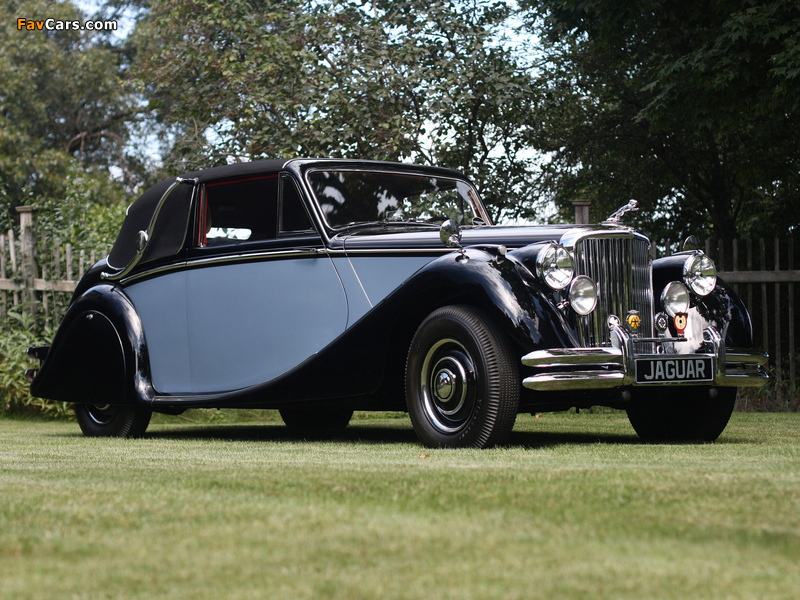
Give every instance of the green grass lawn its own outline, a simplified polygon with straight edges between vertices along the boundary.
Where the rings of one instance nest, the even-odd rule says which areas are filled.
[[[730,599],[799,598],[800,587],[800,414],[736,414],[718,443],[705,445],[643,445],[620,413],[520,416],[509,446],[483,451],[422,449],[405,418],[360,419],[335,438],[306,440],[293,437],[276,421],[240,420],[217,423],[160,419],[142,440],[82,438],[76,423],[0,420],[0,598],[451,598]]]

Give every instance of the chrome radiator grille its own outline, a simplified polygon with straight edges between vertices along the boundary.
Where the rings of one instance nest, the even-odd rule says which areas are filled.
[[[623,323],[631,310],[638,311],[641,323],[637,333],[640,337],[653,337],[653,311],[652,272],[649,246],[646,240],[633,237],[620,237],[600,236],[581,238],[574,247],[576,272],[592,278],[598,284],[598,305],[595,311],[583,320],[579,332],[581,344],[586,347],[607,345],[611,342],[606,318],[614,313]]]

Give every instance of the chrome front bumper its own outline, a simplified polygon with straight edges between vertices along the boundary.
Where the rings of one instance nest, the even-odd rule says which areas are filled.
[[[563,348],[533,351],[522,358],[523,365],[534,368],[537,372],[523,380],[523,387],[539,391],[561,391],[591,389],[604,389],[636,385],[703,385],[727,387],[759,387],[767,383],[769,376],[766,369],[768,358],[766,353],[748,349],[726,349],[722,337],[712,326],[704,330],[704,346],[709,352],[692,354],[636,353],[636,344],[648,344],[651,348],[654,344],[658,346],[686,340],[671,338],[652,338],[646,339],[632,338],[621,326],[611,326],[611,347],[577,348]],[[674,369],[675,361],[687,356],[713,360],[713,371],[706,380],[660,380],[653,382],[637,381],[636,372],[637,365],[654,360],[667,364]]]

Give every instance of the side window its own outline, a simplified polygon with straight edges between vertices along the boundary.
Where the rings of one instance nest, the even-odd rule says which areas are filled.
[[[282,198],[280,209],[280,223],[279,230],[281,235],[289,235],[299,233],[305,233],[315,231],[295,184],[291,179],[285,177],[281,178]]]
[[[270,175],[250,178],[208,183],[203,188],[201,216],[199,223],[198,239],[200,247],[228,245],[246,242],[273,239],[277,237],[278,175]]]

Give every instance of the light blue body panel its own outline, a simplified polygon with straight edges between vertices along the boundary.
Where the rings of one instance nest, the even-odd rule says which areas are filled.
[[[190,389],[190,369],[187,322],[186,286],[187,272],[181,271],[164,274],[156,278],[133,284],[125,288],[125,292],[131,300],[142,322],[148,347],[152,381],[156,390],[161,393],[184,393]]]
[[[177,395],[225,392],[266,382],[285,373],[328,345],[345,330],[347,323],[347,303],[342,284],[330,259],[324,254],[320,256],[231,264],[218,264],[160,276],[128,287],[126,291],[137,308],[145,334],[150,360],[152,383],[157,393]]]
[[[273,259],[233,264],[212,264],[180,272],[167,273],[125,288],[141,318],[150,357],[152,384],[158,394],[183,395],[225,392],[264,383],[282,375],[327,346],[432,259],[424,256],[363,256],[330,258],[323,255]]]
[[[295,367],[325,347],[345,331],[347,320],[347,302],[342,285],[330,259],[325,255],[311,257],[214,266],[191,270],[187,273],[188,339],[191,369],[191,393],[211,393],[243,388],[269,381]]]
[[[336,256],[332,259],[346,293],[348,308],[347,328],[351,326],[366,314],[373,307],[354,270],[349,260],[343,256]]]
[[[418,255],[389,257],[383,256],[362,256],[354,255],[350,257],[350,261],[360,283],[372,306],[376,305],[398,288],[415,273],[433,260],[430,256]]]

